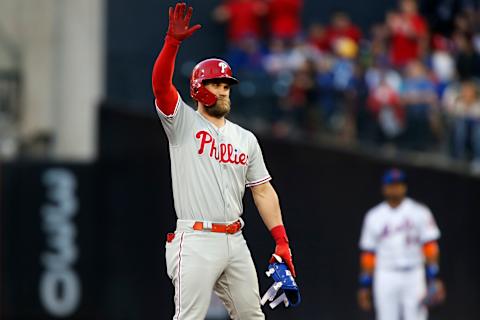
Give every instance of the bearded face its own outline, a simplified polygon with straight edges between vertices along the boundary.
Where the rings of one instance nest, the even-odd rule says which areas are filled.
[[[204,84],[207,89],[217,97],[217,101],[214,105],[209,107],[205,107],[205,112],[209,115],[216,118],[220,118],[224,117],[228,115],[231,109],[230,92],[230,87],[231,83],[222,79],[212,79],[214,80],[205,81]]]
[[[216,118],[220,118],[224,117],[228,115],[231,109],[231,103],[229,97],[223,96],[218,96],[216,102],[213,106],[205,108],[205,111],[211,116]]]

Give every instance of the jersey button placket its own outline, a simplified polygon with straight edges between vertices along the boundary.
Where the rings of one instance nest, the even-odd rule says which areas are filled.
[[[228,200],[228,176],[226,170],[227,172],[227,164],[225,163],[220,163],[220,166],[224,168],[220,172],[222,183],[224,187],[221,191],[223,195],[224,207],[224,214],[225,220],[228,215],[227,211],[230,207]],[[217,130],[217,137],[219,142],[219,146],[218,146],[220,149],[220,144],[223,144],[225,140],[221,130]]]
[[[228,200],[228,196],[226,199],[226,208],[229,209],[230,209],[230,202]],[[229,185],[227,184],[225,184],[225,191],[228,195],[229,188]]]
[[[228,192],[230,188],[228,184],[228,183],[229,182],[225,183],[225,191],[227,194],[228,195]],[[226,201],[227,199],[227,209],[230,209],[230,202],[228,201],[228,197],[227,195]]]

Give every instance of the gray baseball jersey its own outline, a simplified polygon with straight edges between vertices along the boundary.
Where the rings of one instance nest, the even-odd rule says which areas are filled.
[[[198,112],[186,104],[179,95],[173,115],[166,115],[157,107],[157,112],[168,138],[171,163],[172,186],[175,208],[178,219],[185,220],[194,220],[218,222],[229,222],[238,219],[244,210],[242,200],[246,187],[256,186],[272,180],[265,165],[262,153],[256,137],[249,131],[227,120],[223,127],[217,128]]]

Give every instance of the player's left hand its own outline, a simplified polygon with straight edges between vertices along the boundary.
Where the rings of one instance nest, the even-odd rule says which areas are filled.
[[[201,28],[201,25],[197,24],[189,28],[190,21],[192,16],[193,8],[188,6],[184,3],[177,3],[175,8],[169,7],[169,25],[167,33],[170,36],[178,40],[178,41],[182,41],[188,38],[196,31]]]
[[[424,300],[424,304],[428,306],[429,307],[433,307],[443,303],[445,301],[446,297],[446,291],[445,286],[442,280],[438,279],[436,279],[429,282],[427,290],[428,290],[426,298]]]
[[[285,242],[281,243],[277,243],[274,254],[280,257],[287,266],[292,274],[293,277],[296,277],[296,274],[295,269],[293,264],[293,260],[290,248],[288,242]],[[276,262],[276,260],[274,256],[272,256],[269,262],[271,263]]]
[[[366,312],[371,310],[372,308],[371,289],[365,288],[360,288],[357,293],[357,301],[360,308],[361,309]]]

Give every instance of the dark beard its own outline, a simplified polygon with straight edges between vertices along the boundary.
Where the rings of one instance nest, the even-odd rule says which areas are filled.
[[[209,115],[216,118],[220,118],[224,117],[228,115],[230,111],[230,99],[228,98],[218,98],[216,102],[213,106],[209,107],[206,107],[205,109],[208,115]]]

